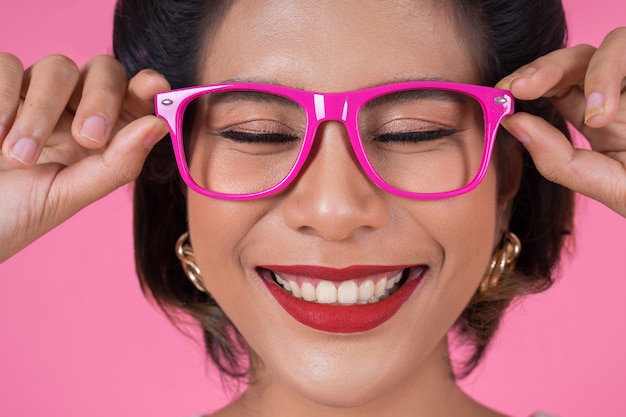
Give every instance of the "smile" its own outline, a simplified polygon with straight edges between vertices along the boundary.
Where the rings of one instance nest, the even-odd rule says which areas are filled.
[[[336,333],[352,333],[370,330],[390,319],[408,299],[420,282],[427,270],[426,266],[357,266],[341,269],[313,266],[265,266],[257,268],[257,272],[264,282],[270,293],[287,312],[300,323],[318,330]]]
[[[383,273],[357,279],[346,280],[339,283],[302,276],[271,271],[274,281],[295,297],[304,299],[305,301],[325,304],[352,305],[374,303],[386,298],[400,287],[402,280],[406,278],[409,270],[405,269],[399,272]]]

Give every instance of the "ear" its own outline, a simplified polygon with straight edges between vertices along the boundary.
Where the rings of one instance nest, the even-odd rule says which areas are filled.
[[[509,229],[509,225],[513,210],[513,206],[515,198],[520,188],[523,172],[524,150],[521,144],[510,136],[507,132],[500,136],[495,150],[496,156],[497,186],[497,190],[498,194],[497,199],[498,209],[497,207],[496,241],[499,241],[503,233]]]

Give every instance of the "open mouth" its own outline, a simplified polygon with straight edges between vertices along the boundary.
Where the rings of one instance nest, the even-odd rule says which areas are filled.
[[[382,324],[395,315],[411,296],[428,270],[428,266],[420,265],[411,266],[356,266],[340,269],[312,266],[267,266],[257,267],[257,272],[270,293],[289,315],[302,324],[321,331],[336,333],[352,333],[368,331]]]
[[[359,305],[379,302],[394,293],[405,283],[409,276],[412,268],[406,268],[399,271],[375,274],[359,278],[336,282],[269,270],[262,270],[263,276],[271,279],[292,296],[310,302],[322,304],[345,305]]]

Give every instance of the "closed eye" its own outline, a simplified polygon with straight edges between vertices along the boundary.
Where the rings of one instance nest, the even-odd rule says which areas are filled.
[[[233,130],[222,130],[218,132],[222,137],[233,140],[234,142],[241,143],[286,143],[298,141],[299,137],[292,135],[272,132],[268,133],[256,133]]]
[[[398,143],[402,142],[411,143],[425,142],[432,141],[454,135],[461,131],[458,129],[439,129],[437,130],[409,132],[395,132],[382,134],[375,136],[374,140],[385,143]]]

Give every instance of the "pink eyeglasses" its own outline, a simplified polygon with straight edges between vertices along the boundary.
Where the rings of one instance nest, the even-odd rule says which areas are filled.
[[[233,83],[186,88],[156,94],[156,114],[168,123],[178,168],[185,183],[196,192],[210,197],[231,200],[246,200],[270,196],[283,190],[295,179],[322,135],[317,129],[324,122],[339,122],[343,124],[354,152],[363,170],[374,183],[385,191],[407,198],[418,199],[439,199],[453,197],[470,191],[478,185],[487,171],[498,127],[503,117],[513,113],[513,97],[506,91],[489,87],[445,82],[418,81],[384,85],[356,91],[337,93],[317,93],[280,86],[254,83]],[[323,140],[342,140],[342,138],[324,137]]]

